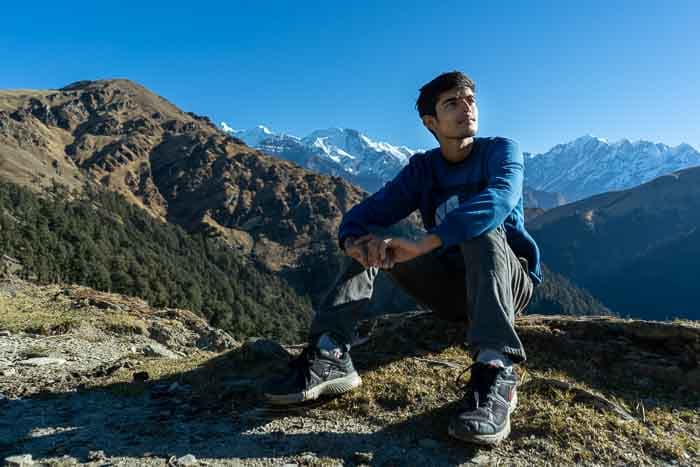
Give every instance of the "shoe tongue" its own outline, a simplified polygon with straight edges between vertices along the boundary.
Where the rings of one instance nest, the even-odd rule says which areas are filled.
[[[323,356],[328,358],[339,359],[342,357],[342,350],[338,347],[331,349],[323,349],[319,348],[318,353]]]
[[[338,359],[342,356],[342,349],[340,344],[327,333],[324,333],[319,339],[316,346],[320,354],[324,356],[333,358]]]

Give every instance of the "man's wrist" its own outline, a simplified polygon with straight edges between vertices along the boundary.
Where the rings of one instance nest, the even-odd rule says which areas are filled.
[[[423,255],[429,252],[442,246],[442,241],[438,235],[432,234],[427,234],[419,240],[420,249]]]

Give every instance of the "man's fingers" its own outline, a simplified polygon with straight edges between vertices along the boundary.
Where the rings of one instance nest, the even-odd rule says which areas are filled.
[[[377,259],[377,253],[376,242],[372,241],[367,244],[368,256],[368,263],[371,265],[375,265],[375,263]]]
[[[372,234],[367,234],[365,235],[364,235],[355,239],[353,243],[353,244],[357,244],[364,243],[371,241],[374,237],[374,235]]]
[[[387,256],[387,248],[389,244],[390,240],[391,239],[385,239],[380,242],[378,250],[379,261],[384,262]]]

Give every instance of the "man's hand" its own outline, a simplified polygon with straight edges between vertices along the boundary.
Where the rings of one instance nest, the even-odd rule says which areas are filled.
[[[428,235],[417,241],[396,237],[381,238],[370,233],[356,239],[348,238],[345,242],[347,254],[355,259],[365,267],[379,267],[383,269],[390,269],[397,263],[409,261],[442,245],[441,240],[435,235]]]
[[[369,268],[368,259],[368,254],[367,243],[375,236],[371,234],[368,234],[363,236],[355,238],[356,237],[347,237],[344,243],[344,250],[346,254],[356,260],[365,268]]]
[[[377,238],[371,239],[368,243],[368,262],[370,266],[374,266],[386,269],[390,269],[397,263],[405,262],[423,254],[426,252],[423,243],[399,237],[389,237],[387,238]]]

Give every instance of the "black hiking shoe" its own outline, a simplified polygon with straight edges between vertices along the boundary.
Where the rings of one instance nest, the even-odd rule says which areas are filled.
[[[267,384],[263,394],[268,403],[281,405],[298,403],[316,399],[322,395],[338,395],[349,391],[361,385],[361,379],[354,368],[349,352],[345,351],[338,355],[318,348],[314,346],[307,346],[300,355],[290,362],[291,370],[283,377],[271,381]]]
[[[517,398],[516,387],[518,379],[515,370],[512,366],[505,368],[484,363],[476,362],[467,369],[471,369],[471,380],[462,388],[465,392],[463,406],[450,422],[448,431],[451,436],[468,442],[488,445],[498,443],[507,438],[510,432],[510,415],[517,405]]]

